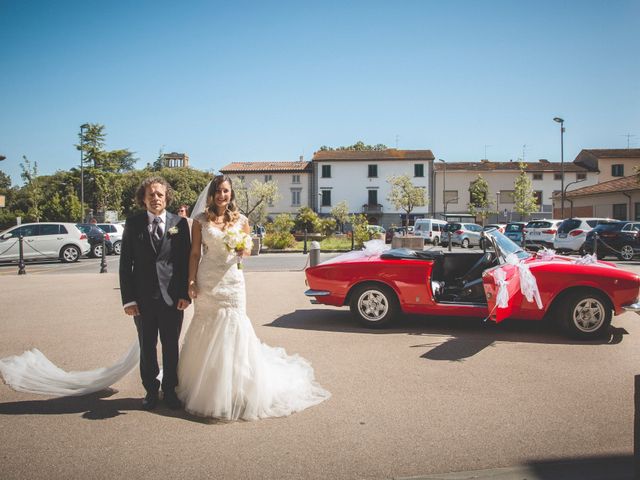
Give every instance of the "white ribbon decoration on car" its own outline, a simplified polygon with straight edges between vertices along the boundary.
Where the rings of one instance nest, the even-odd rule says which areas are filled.
[[[494,274],[498,288],[498,291],[496,295],[496,308],[505,308],[508,306],[509,296],[507,287],[508,283],[505,278],[506,278],[506,274],[502,268],[496,270]]]
[[[390,249],[390,246],[385,244],[384,240],[375,239],[365,242],[362,250],[356,250],[339,255],[327,261],[323,262],[323,264],[337,263],[352,260],[371,257],[374,256],[379,255]]]
[[[521,292],[530,303],[535,302],[538,308],[542,310],[543,306],[536,280],[534,276],[531,272],[528,265],[524,261],[520,261],[515,254],[509,254],[506,258],[506,262],[517,267],[520,280],[520,288]]]
[[[544,261],[549,261],[554,259],[556,255],[556,254],[555,250],[551,249],[543,248],[536,253],[537,257]]]

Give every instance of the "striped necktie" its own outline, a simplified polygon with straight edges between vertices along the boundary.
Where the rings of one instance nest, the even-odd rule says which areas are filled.
[[[151,237],[156,251],[160,250],[159,249],[163,233],[161,225],[161,217],[155,217],[153,221],[152,228]]]

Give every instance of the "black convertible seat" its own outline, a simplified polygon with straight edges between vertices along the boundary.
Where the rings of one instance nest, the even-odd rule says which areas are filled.
[[[380,258],[385,259],[405,259],[410,260],[433,261],[443,257],[443,251],[418,251],[405,248],[398,248],[389,250],[381,254]]]

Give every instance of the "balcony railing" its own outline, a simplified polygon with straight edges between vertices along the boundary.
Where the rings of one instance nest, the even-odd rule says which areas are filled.
[[[382,205],[380,204],[364,204],[362,208],[362,212],[365,214],[378,214],[382,213]]]

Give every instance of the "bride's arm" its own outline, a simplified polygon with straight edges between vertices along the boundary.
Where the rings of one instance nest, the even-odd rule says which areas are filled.
[[[250,227],[248,219],[247,218],[242,227],[243,232],[249,235],[250,235]],[[251,255],[251,251],[249,250],[243,250],[242,255],[242,256],[246,257]]]
[[[192,237],[191,250],[189,258],[188,285],[188,291],[191,299],[196,299],[198,291],[196,282],[198,267],[200,261],[202,244],[201,224],[196,218],[192,223]]]

